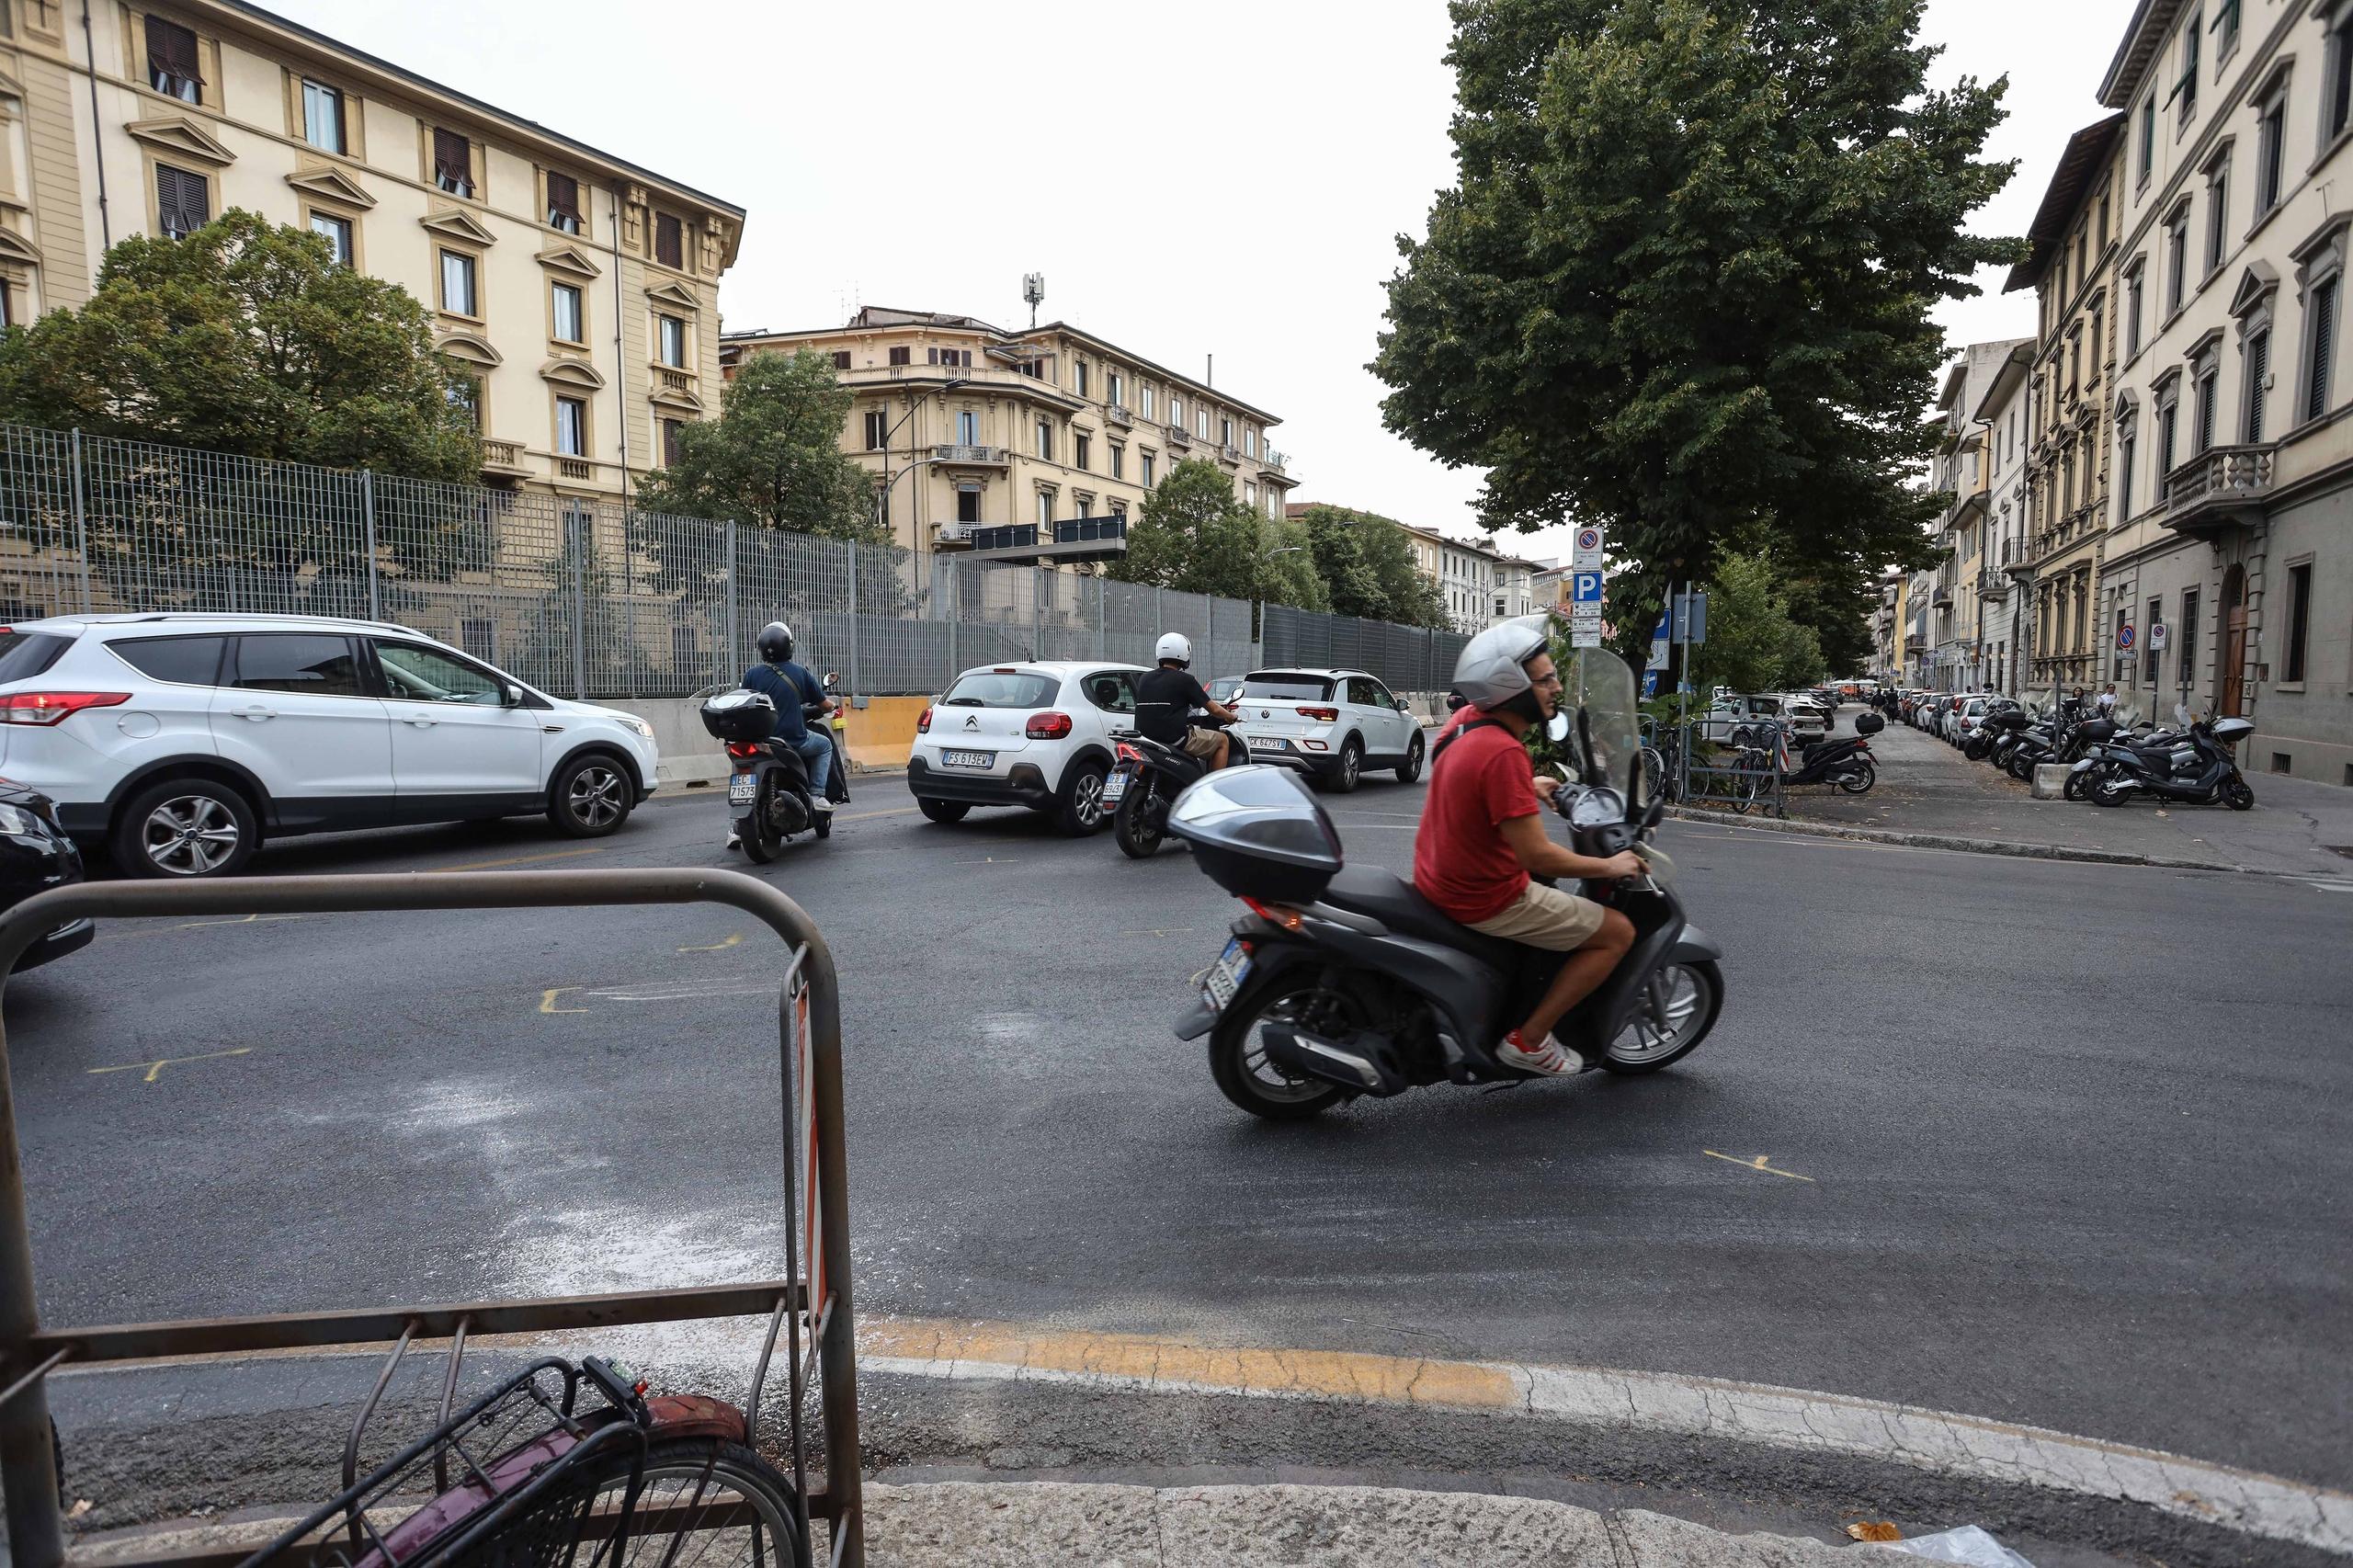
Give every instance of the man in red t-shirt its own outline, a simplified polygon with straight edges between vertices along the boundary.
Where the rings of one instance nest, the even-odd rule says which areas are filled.
[[[1644,874],[1644,861],[1631,851],[1603,859],[1575,854],[1547,836],[1539,812],[1559,781],[1535,778],[1524,736],[1557,709],[1563,687],[1540,628],[1513,622],[1483,631],[1468,645],[1457,668],[1457,687],[1470,701],[1442,731],[1415,850],[1415,884],[1423,896],[1453,918],[1484,934],[1571,955],[1532,1012],[1495,1051],[1499,1061],[1531,1074],[1550,1075],[1581,1071],[1586,1062],[1551,1035],[1559,1019],[1602,983],[1627,952],[1636,933],[1626,916],[1585,898],[1531,881],[1531,873],[1561,880],[1614,880]]]

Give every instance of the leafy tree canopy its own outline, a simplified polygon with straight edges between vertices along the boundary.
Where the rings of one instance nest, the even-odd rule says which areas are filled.
[[[1298,520],[1266,518],[1260,522],[1260,582],[1257,597],[1265,601],[1318,612],[1330,612],[1334,608],[1332,595],[1323,576],[1307,526]]]
[[[107,253],[91,299],[79,310],[57,311],[0,336],[0,419],[230,453],[444,480],[475,479],[481,460],[472,415],[463,401],[472,382],[435,351],[425,309],[402,288],[335,263],[324,239],[235,209],[181,240],[129,237]]]
[[[1793,618],[1789,598],[1780,586],[1784,575],[1769,558],[1760,553],[1722,556],[1709,587],[1706,642],[1692,648],[1694,687],[1703,692],[1721,683],[1741,692],[1770,692],[1802,688],[1819,682],[1828,672],[1816,631]]]
[[[1244,506],[1234,493],[1233,482],[1216,462],[1191,458],[1174,464],[1147,496],[1128,528],[1129,551],[1110,565],[1111,575],[1123,580],[1178,590],[1245,599],[1257,598],[1267,577],[1261,515]]]
[[[830,358],[804,349],[792,355],[767,351],[748,356],[727,385],[719,418],[684,426],[674,463],[642,482],[635,500],[643,508],[843,539],[881,542],[889,536],[876,517],[874,477],[840,447],[856,394],[837,381]]]
[[[1327,587],[1335,613],[1427,628],[1446,629],[1451,626],[1439,588],[1417,570],[1410,537],[1397,521],[1378,515],[1318,504],[1308,507],[1301,519],[1311,542],[1316,567]]]
[[[1458,186],[1439,194],[1422,240],[1404,238],[1374,369],[1389,385],[1387,425],[1450,464],[1488,470],[1481,507],[1495,528],[1603,522],[1624,569],[1612,577],[1612,619],[1640,635],[1674,581],[1707,579],[1720,551],[1764,541],[1787,572],[1839,587],[1806,610],[1824,614],[1886,562],[1921,562],[1941,499],[1908,484],[1935,440],[1922,417],[1945,347],[1930,307],[1973,292],[1973,270],[2022,255],[2018,242],[1966,234],[1964,221],[2006,182],[2015,165],[1982,158],[2007,80],[1931,88],[1927,74],[1938,51],[1916,43],[1923,0],[1453,0]]]

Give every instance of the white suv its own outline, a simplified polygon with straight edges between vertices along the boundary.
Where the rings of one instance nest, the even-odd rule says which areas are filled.
[[[305,617],[152,614],[62,617],[0,629],[0,773],[51,798],[67,834],[108,849],[123,874],[152,877],[218,876],[241,869],[265,836],[546,812],[563,833],[582,837],[609,835],[654,789],[658,757],[650,725],[628,713],[549,697],[433,639],[392,624]]]
[[[1262,670],[1246,676],[1233,704],[1240,719],[1233,732],[1245,741],[1254,756],[1278,755],[1302,762],[1319,784],[1340,793],[1355,790],[1364,770],[1392,769],[1400,782],[1414,783],[1422,772],[1427,749],[1419,721],[1378,678],[1363,671],[1341,669]]]
[[[981,666],[961,673],[943,698],[920,716],[908,766],[908,785],[925,816],[937,824],[959,823],[974,805],[1021,806],[1053,816],[1063,832],[1079,836],[1096,832],[1107,819],[1101,791],[1115,757],[1112,734],[1134,728],[1135,680],[1146,672],[1139,666],[1100,661],[1047,662]]]

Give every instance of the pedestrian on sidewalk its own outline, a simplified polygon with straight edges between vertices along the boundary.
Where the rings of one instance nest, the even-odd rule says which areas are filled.
[[[2111,683],[2106,687],[2097,699],[2096,705],[2099,716],[2103,718],[2112,717],[2118,699],[2115,685]]]

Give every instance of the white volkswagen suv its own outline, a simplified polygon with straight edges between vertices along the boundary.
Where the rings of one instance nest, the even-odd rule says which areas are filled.
[[[612,834],[654,790],[658,757],[650,725],[629,713],[550,697],[427,636],[392,624],[312,617],[176,614],[65,616],[0,629],[0,774],[53,799],[63,829],[85,844],[106,846],[121,873],[157,878],[224,875],[243,868],[265,836],[546,813],[563,834],[585,837]]]
[[[959,823],[973,806],[1022,806],[1052,816],[1063,832],[1078,836],[1096,832],[1107,819],[1101,791],[1115,757],[1113,733],[1134,729],[1135,680],[1146,672],[1139,666],[1099,661],[1035,661],[972,668],[960,675],[946,694],[920,715],[908,765],[908,785],[925,816],[937,824]]]
[[[1254,756],[1277,755],[1302,762],[1319,784],[1336,792],[1353,791],[1365,770],[1392,769],[1400,782],[1414,783],[1423,771],[1426,744],[1418,719],[1378,678],[1364,671],[1341,669],[1257,670],[1245,677],[1233,704],[1240,719],[1233,732],[1246,742]]]

